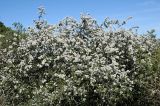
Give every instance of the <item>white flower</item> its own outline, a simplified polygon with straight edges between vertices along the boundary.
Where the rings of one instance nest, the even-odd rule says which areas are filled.
[[[82,71],[78,70],[74,72],[76,73],[74,74],[81,75],[82,73]]]
[[[46,59],[42,60],[41,64],[44,65],[46,63]]]
[[[19,65],[22,66],[20,67],[25,66],[25,61],[23,60],[22,59]]]
[[[62,38],[58,37],[57,36],[57,41],[63,43],[64,41]]]
[[[11,49],[14,47],[11,45],[8,47]]]
[[[35,40],[33,41],[32,42],[33,47],[34,46],[37,45],[37,41]]]
[[[85,75],[85,78],[89,78],[89,75]]]
[[[0,34],[0,38],[4,37],[5,36]]]
[[[37,58],[40,59],[41,59],[45,57],[45,55],[42,55]]]
[[[63,74],[59,74],[55,73],[54,76],[56,76],[62,79],[65,79],[65,75]]]
[[[79,57],[80,59],[80,55],[77,55],[74,60],[73,62],[79,62],[80,61]]]
[[[42,65],[41,64],[37,64],[37,67],[42,68]]]
[[[30,53],[29,58],[30,63],[33,59],[34,59],[32,55]]]
[[[13,60],[9,59],[6,61],[11,64],[13,62],[11,61]]]

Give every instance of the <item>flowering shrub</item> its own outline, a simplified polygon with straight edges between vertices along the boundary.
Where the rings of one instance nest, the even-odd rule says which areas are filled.
[[[131,30],[124,29],[120,26],[125,23],[106,19],[103,25],[99,26],[95,20],[88,15],[81,15],[81,21],[79,22],[69,17],[66,18],[56,25],[49,25],[42,18],[44,12],[44,8],[40,8],[40,14],[39,18],[35,23],[35,27],[28,29],[27,37],[17,41],[16,37],[21,35],[15,34],[15,41],[8,47],[0,50],[0,88],[0,93],[3,98],[6,105],[31,105],[36,106],[43,105],[41,106],[56,105],[94,105],[116,105],[121,104],[134,96],[133,91],[138,88],[134,85],[139,84],[143,85],[146,79],[145,76],[151,73],[147,70],[152,68],[153,64],[152,51],[156,50],[158,42],[157,39],[147,36],[139,36]]]

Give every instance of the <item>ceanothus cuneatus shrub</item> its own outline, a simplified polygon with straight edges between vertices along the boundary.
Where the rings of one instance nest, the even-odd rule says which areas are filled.
[[[3,98],[6,105],[19,105],[40,106],[63,105],[61,106],[80,105],[116,105],[124,99],[131,98],[135,83],[140,83],[144,80],[138,80],[144,75],[146,67],[149,67],[153,65],[151,59],[152,52],[155,48],[156,50],[157,40],[149,36],[140,36],[130,29],[128,30],[121,27],[125,22],[120,23],[119,21],[109,20],[108,17],[102,25],[98,25],[96,21],[88,15],[81,15],[81,20],[78,22],[72,18],[68,17],[63,20],[58,24],[54,25],[49,25],[41,18],[44,13],[44,9],[40,7],[40,14],[39,19],[35,21],[35,27],[29,28],[27,34],[28,36],[24,39],[17,41],[17,34],[14,35],[15,38],[12,44],[8,47],[0,50],[0,93]]]

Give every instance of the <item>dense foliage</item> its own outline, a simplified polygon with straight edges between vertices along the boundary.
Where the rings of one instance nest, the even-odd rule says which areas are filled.
[[[5,26],[4,23],[0,22],[0,48],[2,49],[3,47],[3,49],[11,45],[13,44],[11,43],[13,43],[15,38],[14,34],[16,34],[21,35],[16,37],[17,41],[21,39],[21,38],[25,38],[26,34],[25,36],[25,29],[22,24],[18,23],[20,22],[16,23],[18,22],[13,23],[14,30],[10,28]]]
[[[79,22],[69,17],[66,18],[56,25],[48,25],[47,22],[42,19],[44,12],[44,8],[39,8],[40,14],[39,19],[35,23],[35,28],[29,28],[26,33],[27,37],[23,37],[19,34],[12,34],[13,37],[12,42],[9,46],[0,49],[0,88],[1,100],[5,105],[12,106],[50,106],[54,105],[63,106],[99,106],[130,105],[135,106],[160,105],[160,79],[159,75],[160,65],[160,48],[158,39],[155,38],[153,30],[144,35],[140,36],[131,29],[123,29],[122,25],[127,21],[121,22],[115,20],[110,20],[107,18],[102,25],[98,25],[96,21],[88,15],[81,15],[81,21]]]

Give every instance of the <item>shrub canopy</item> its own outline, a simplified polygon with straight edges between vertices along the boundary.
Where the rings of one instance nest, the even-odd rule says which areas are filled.
[[[106,19],[102,25],[98,25],[96,20],[88,15],[81,15],[81,20],[78,22],[72,18],[68,17],[61,21],[55,25],[50,25],[45,21],[42,18],[44,12],[43,8],[40,8],[40,14],[39,19],[35,21],[35,27],[29,28],[26,34],[27,37],[19,39],[20,34],[13,34],[14,38],[11,45],[0,50],[0,93],[3,98],[6,105],[32,105],[36,106],[61,105],[94,105],[110,105],[127,104],[132,103],[136,105],[140,105],[147,103],[153,104],[157,101],[152,102],[148,99],[156,93],[157,88],[152,89],[149,84],[153,85],[152,78],[153,78],[157,81],[158,77],[159,65],[159,41],[154,37],[149,35],[141,36],[139,35],[131,29],[125,29],[121,26],[127,21],[120,23],[119,21]],[[142,101],[140,94],[136,94],[139,90],[143,94],[150,94],[145,99],[145,103]],[[135,104],[134,101],[138,101]]]

